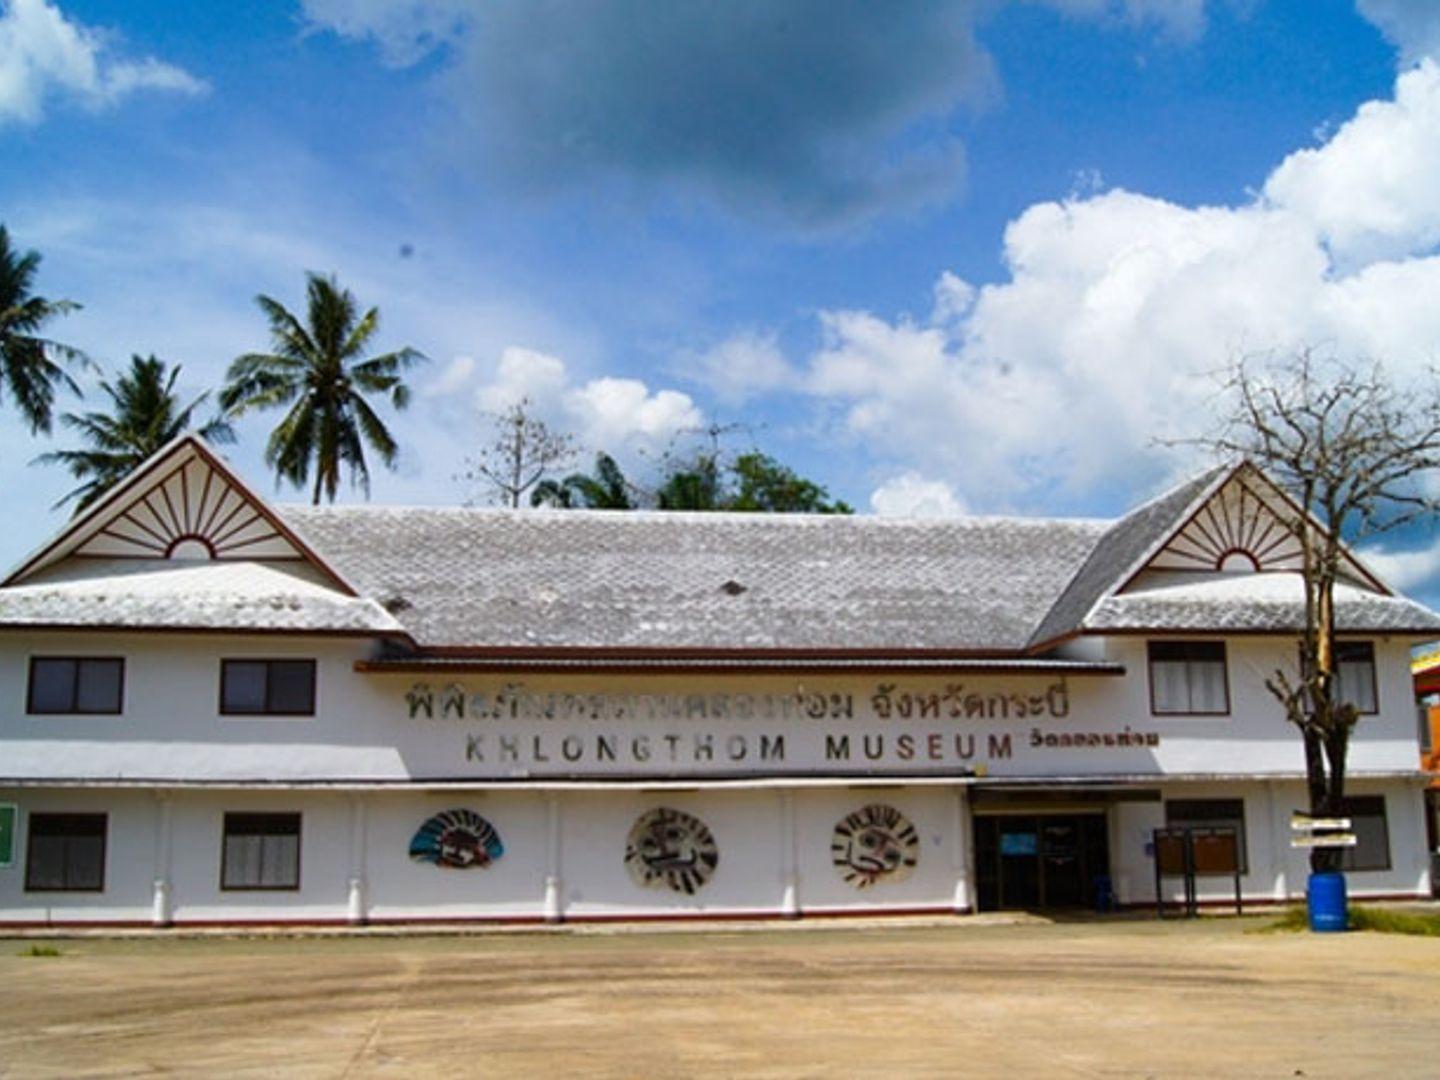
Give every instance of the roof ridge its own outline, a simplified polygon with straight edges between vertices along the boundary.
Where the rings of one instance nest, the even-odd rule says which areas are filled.
[[[1113,526],[1118,519],[1086,516],[1045,516],[993,514],[969,514],[946,517],[903,517],[874,514],[828,514],[799,512],[663,510],[650,508],[624,510],[596,508],[527,508],[410,504],[352,504],[321,506],[297,503],[280,503],[274,507],[284,515],[321,516],[347,514],[402,514],[427,513],[527,520],[557,520],[755,522],[802,522],[808,524],[840,522],[869,527],[909,526],[943,526],[961,524],[1073,525],[1078,527]]]

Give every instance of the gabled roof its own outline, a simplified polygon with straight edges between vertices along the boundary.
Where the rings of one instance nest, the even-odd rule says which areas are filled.
[[[195,434],[183,434],[172,441],[68,524],[58,534],[7,574],[0,586],[18,585],[34,574],[74,556],[148,560],[185,559],[305,561],[330,580],[337,589],[354,597],[356,591],[298,536],[286,522]]]
[[[1036,629],[1029,644],[1037,648],[1083,629],[1085,618],[1098,601],[1120,587],[1137,568],[1171,536],[1193,507],[1220,486],[1230,470],[1222,466],[1213,469],[1143,504],[1117,521],[1104,533],[1086,561]]]
[[[403,635],[403,627],[376,603],[360,594],[197,436],[184,435],[171,442],[15,568],[0,584],[0,626],[314,631]]]
[[[271,508],[198,439],[187,436],[173,443],[28,559],[0,587],[0,627],[67,627],[331,633],[400,638],[434,657],[697,657],[710,656],[987,658],[1039,656],[1073,635],[1139,632],[1294,633],[1302,610],[1292,555],[1263,517],[1298,512],[1269,482],[1244,463],[1197,476],[1115,521],[980,517],[925,521],[802,515],[585,511],[526,511],[355,506]],[[1336,594],[1341,630],[1440,635],[1440,616],[1392,593],[1352,557],[1352,573]],[[1229,556],[1243,550],[1260,573],[1236,573]]]
[[[1124,516],[1107,532],[1041,624],[1029,645],[1038,651],[1077,633],[1134,632],[1293,632],[1303,625],[1304,605],[1299,573],[1302,564],[1296,522],[1314,520],[1255,466],[1244,460],[1211,470],[1168,491]],[[1349,632],[1429,632],[1440,628],[1440,618],[1419,604],[1396,595],[1347,548],[1336,593],[1337,629]],[[1238,566],[1255,572],[1234,572]]]

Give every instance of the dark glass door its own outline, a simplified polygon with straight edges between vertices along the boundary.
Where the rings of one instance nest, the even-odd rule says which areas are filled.
[[[1108,847],[1104,814],[1009,815],[977,816],[974,820],[978,905],[980,910],[1068,908],[1086,908],[1095,903],[1097,877],[1108,874]]]

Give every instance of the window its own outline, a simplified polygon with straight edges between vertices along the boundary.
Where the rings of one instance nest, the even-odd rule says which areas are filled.
[[[299,888],[299,856],[301,815],[297,813],[225,813],[221,885],[223,889],[291,890]]]
[[[1243,799],[1184,799],[1167,801],[1165,807],[1167,826],[1173,828],[1195,828],[1234,827],[1237,833],[1240,869],[1242,873],[1248,873],[1248,858]]]
[[[104,883],[107,819],[105,814],[49,813],[29,814],[25,889],[29,891],[103,891]]]
[[[120,714],[122,705],[124,660],[119,658],[65,657],[31,657],[26,712],[33,714]]]
[[[1342,849],[1342,869],[1348,871],[1389,870],[1391,866],[1384,796],[1359,796],[1346,799],[1344,814],[1351,819],[1352,825],[1350,830],[1357,838],[1357,846]]]
[[[1227,715],[1229,711],[1225,647],[1223,642],[1178,641],[1149,643],[1149,666],[1152,714]]]
[[[221,713],[228,715],[313,715],[315,710],[316,663],[312,660],[223,660],[221,674]]]
[[[1336,701],[1353,704],[1361,714],[1374,714],[1378,712],[1373,643],[1368,641],[1358,642],[1336,642]]]

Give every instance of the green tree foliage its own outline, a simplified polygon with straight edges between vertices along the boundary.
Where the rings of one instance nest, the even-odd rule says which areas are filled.
[[[314,468],[312,503],[318,504],[322,494],[334,501],[343,465],[368,497],[369,473],[364,450],[367,444],[387,467],[393,468],[398,448],[392,435],[365,397],[383,394],[397,410],[406,407],[410,394],[401,374],[425,357],[408,347],[366,359],[367,348],[379,327],[379,309],[372,307],[359,316],[355,298],[331,277],[308,274],[306,318],[303,322],[277,301],[263,294],[256,298],[269,323],[273,352],[244,354],[231,364],[219,401],[232,417],[251,409],[289,408],[267,442],[265,459],[281,479],[303,488]]]
[[[756,451],[738,457],[730,469],[736,485],[726,507],[732,511],[753,512],[834,514],[852,514],[854,509],[842,500],[831,501],[826,488],[800,476],[770,456]]]
[[[531,506],[553,506],[551,507],[625,510],[634,509],[630,486],[619,466],[610,455],[600,451],[596,456],[594,474],[574,473],[559,481],[546,479],[539,482],[531,494]]]
[[[666,474],[656,494],[657,509],[673,511],[713,511],[725,509],[725,495],[721,488],[720,470],[715,455],[701,455],[692,462],[674,468]]]
[[[108,412],[66,413],[60,416],[62,425],[78,433],[87,448],[54,451],[40,456],[35,463],[63,465],[75,479],[85,481],[58,502],[57,506],[75,499],[77,513],[82,511],[167,443],[192,428],[194,413],[209,395],[204,392],[183,407],[173,388],[182,368],[169,369],[160,358],[134,355],[128,372],[112,382],[102,381],[99,386],[111,404]],[[198,432],[210,441],[233,442],[233,431],[221,417],[206,422]]]
[[[79,308],[69,300],[51,300],[31,294],[31,287],[42,257],[34,250],[22,252],[13,246],[7,228],[0,223],[0,394],[8,392],[33,433],[51,431],[54,397],[57,384],[79,393],[79,389],[61,364],[86,364],[86,358],[79,350],[39,336],[41,328],[53,318]]]
[[[692,461],[674,468],[665,475],[656,497],[657,507],[662,510],[840,514],[851,514],[854,510],[842,500],[831,500],[827,488],[800,476],[768,454],[753,451],[739,456],[728,466],[722,467],[714,454],[701,454]]]

